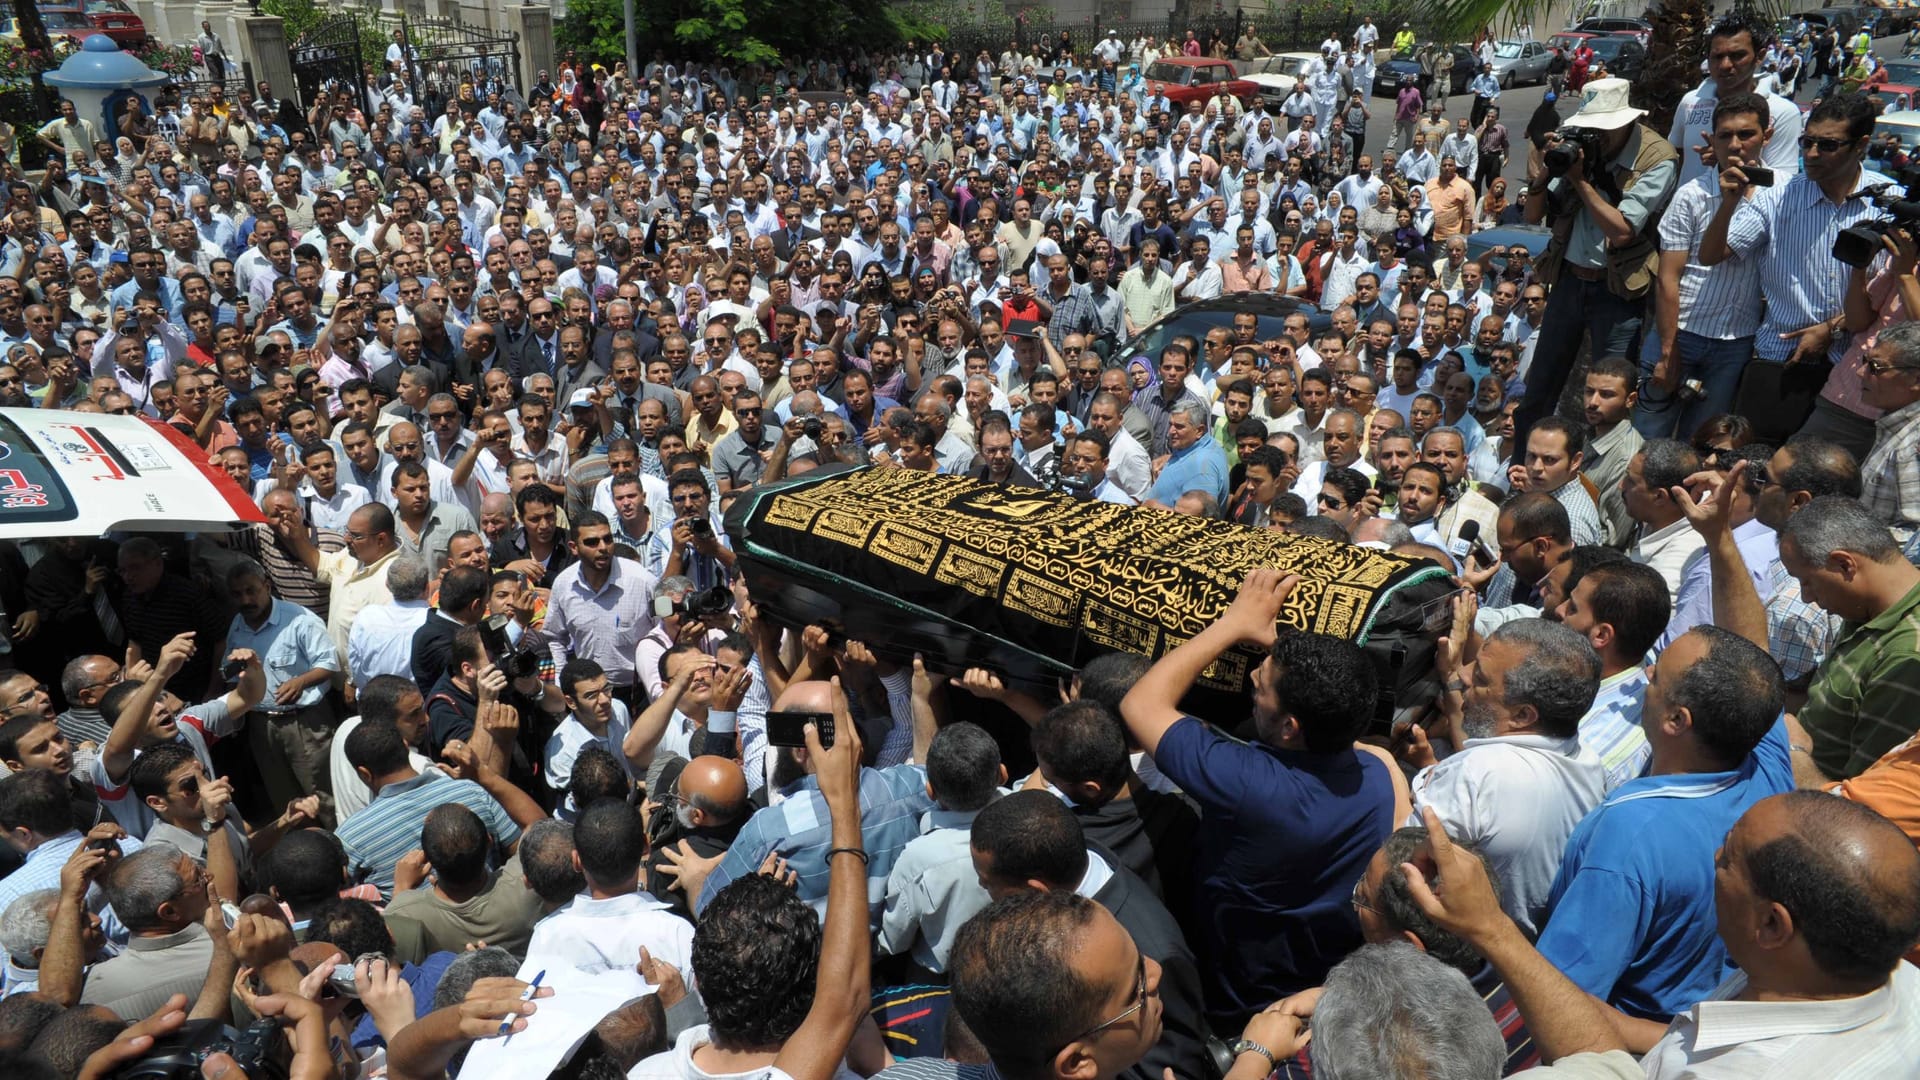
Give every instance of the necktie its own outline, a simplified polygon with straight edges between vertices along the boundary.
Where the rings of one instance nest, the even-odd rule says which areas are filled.
[[[123,645],[125,640],[124,629],[104,589],[97,589],[93,594],[92,605],[102,629],[109,642],[116,647]]]
[[[545,363],[549,373],[552,371],[554,359],[554,349],[551,341],[543,341],[541,345],[543,352]]]

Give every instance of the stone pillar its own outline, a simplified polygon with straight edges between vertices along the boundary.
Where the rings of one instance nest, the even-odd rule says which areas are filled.
[[[240,58],[251,63],[255,81],[267,81],[275,97],[299,99],[283,18],[276,16],[247,14],[233,20],[241,27]]]
[[[518,34],[519,40],[518,58],[520,66],[517,80],[519,89],[523,92],[530,88],[539,71],[545,70],[553,73],[555,65],[555,51],[553,31],[554,9],[544,4],[518,4],[506,6],[507,28]]]

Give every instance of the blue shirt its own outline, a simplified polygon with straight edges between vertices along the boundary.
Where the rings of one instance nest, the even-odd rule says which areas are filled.
[[[267,620],[257,630],[249,625],[242,614],[235,614],[230,626],[227,641],[228,649],[249,648],[260,656],[266,680],[266,692],[257,711],[268,713],[288,712],[317,704],[325,695],[330,685],[325,681],[307,687],[293,703],[283,706],[277,703],[276,694],[283,683],[318,667],[337,672],[340,666],[336,648],[326,629],[325,623],[310,610],[282,599],[273,599]]]
[[[381,787],[367,807],[341,822],[336,831],[355,879],[374,883],[387,899],[392,897],[394,870],[399,860],[408,852],[420,846],[421,828],[427,815],[437,806],[457,802],[476,812],[496,842],[506,847],[517,843],[521,829],[476,781],[450,778],[433,769],[408,780]]]
[[[1764,360],[1783,364],[1797,344],[1781,336],[1840,314],[1851,269],[1830,254],[1838,232],[1869,219],[1887,216],[1862,189],[1890,182],[1887,177],[1863,168],[1849,196],[1838,205],[1827,198],[1819,185],[1801,173],[1776,187],[1760,188],[1735,211],[1727,230],[1727,243],[1736,258],[1758,262],[1760,291],[1766,299],[1765,315],[1754,340],[1754,351]],[[1826,358],[1838,364],[1849,346],[1850,334],[1834,334]]]
[[[181,290],[177,282],[171,278],[163,277],[158,280],[155,292],[170,321],[179,322],[184,301]],[[110,295],[111,306],[131,311],[135,298],[140,292],[137,280],[129,280],[114,289]]]
[[[1209,494],[1221,505],[1225,504],[1228,488],[1229,469],[1223,449],[1210,435],[1202,435],[1195,443],[1183,450],[1174,451],[1147,497],[1168,507],[1173,507],[1185,492],[1195,489]]]
[[[1736,771],[1646,776],[1619,787],[1577,826],[1567,845],[1549,898],[1546,926],[1537,943],[1541,953],[1584,990],[1636,1017],[1665,1020],[1706,999],[1731,971],[1714,906],[1714,855],[1738,817],[1762,799],[1794,789],[1784,719],[1775,724]]]
[[[783,801],[757,811],[744,825],[720,864],[711,873],[694,909],[698,915],[732,880],[756,873],[768,854],[780,854],[798,877],[796,893],[824,917],[830,874],[826,853],[831,844],[831,820],[816,779],[809,777],[787,787]],[[860,780],[861,833],[869,859],[866,866],[870,925],[876,932],[880,928],[888,878],[903,849],[920,835],[920,817],[935,806],[926,790],[926,769],[917,765],[901,765],[882,769],[862,768]]]
[[[1321,983],[1329,969],[1363,942],[1350,895],[1368,863],[1393,829],[1393,789],[1384,762],[1351,749],[1322,754],[1230,740],[1193,717],[1184,717],[1166,731],[1152,757],[1155,764],[1202,808],[1202,827],[1194,833],[1194,911],[1202,914],[1189,927],[1200,961],[1209,1017],[1235,1025],[1279,998]]]

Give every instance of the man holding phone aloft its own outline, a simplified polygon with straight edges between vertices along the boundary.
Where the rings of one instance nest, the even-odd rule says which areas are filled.
[[[1700,252],[1707,226],[1725,203],[1718,168],[1695,175],[1680,185],[1660,225],[1660,263],[1656,285],[1655,326],[1659,348],[1642,354],[1643,386],[1632,424],[1645,439],[1692,432],[1704,419],[1730,411],[1741,374],[1752,354],[1762,309],[1756,262],[1734,258],[1711,266],[1701,263]],[[1714,159],[1731,167],[1760,160],[1768,143],[1777,142],[1765,100],[1753,93],[1729,93],[1715,97],[1707,137]],[[1682,387],[1697,382],[1700,393],[1681,395]],[[1748,186],[1740,197],[1749,197],[1754,189]]]

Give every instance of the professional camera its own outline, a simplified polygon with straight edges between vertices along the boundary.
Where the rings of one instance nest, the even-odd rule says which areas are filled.
[[[697,517],[688,520],[689,532],[696,537],[703,537],[712,535],[712,524],[706,517]]]
[[[1893,172],[1896,183],[1880,185],[1870,190],[1870,196],[1876,206],[1888,212],[1889,217],[1861,222],[1840,232],[1834,241],[1832,252],[1834,258],[1849,266],[1864,267],[1883,249],[1882,238],[1895,228],[1905,229],[1920,238],[1920,166],[1908,165]]]
[[[288,1076],[288,1053],[277,1022],[267,1018],[237,1032],[216,1020],[190,1020],[178,1031],[157,1040],[145,1056],[114,1074],[118,1080],[195,1080],[202,1076],[201,1064],[214,1054],[225,1053],[240,1067],[241,1075],[249,1080],[279,1080]]]
[[[512,619],[509,615],[497,615],[483,619],[479,625],[484,646],[498,668],[511,680],[538,676],[542,653],[532,648],[516,648],[506,630]]]
[[[804,437],[817,441],[822,437],[824,426],[822,419],[818,417],[804,417],[801,423],[801,432]]]
[[[1559,140],[1542,152],[1542,160],[1549,175],[1553,177],[1564,177],[1572,167],[1577,153],[1583,155],[1590,169],[1598,162],[1598,155],[1606,133],[1599,130],[1585,127],[1563,126],[1552,133]]]
[[[670,596],[665,594],[656,595],[654,599],[654,610],[656,617],[665,618],[676,615],[701,617],[725,614],[731,608],[733,601],[732,591],[725,586],[714,586],[708,589],[691,591],[681,600],[677,602]]]

